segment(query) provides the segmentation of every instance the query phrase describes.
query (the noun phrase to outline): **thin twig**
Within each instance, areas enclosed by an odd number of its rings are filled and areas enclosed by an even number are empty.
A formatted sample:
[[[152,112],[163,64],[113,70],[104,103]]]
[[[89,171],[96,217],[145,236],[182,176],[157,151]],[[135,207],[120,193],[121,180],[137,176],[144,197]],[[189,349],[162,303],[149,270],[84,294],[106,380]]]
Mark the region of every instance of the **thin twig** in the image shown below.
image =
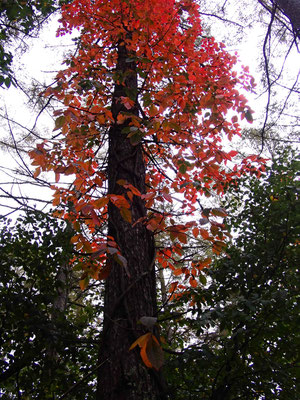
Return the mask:
[[[274,20],[277,7],[275,4],[271,16],[271,18],[265,38],[263,46],[263,53],[265,64],[265,68],[267,80],[268,90],[268,96],[266,108],[265,118],[263,126],[261,130],[261,153],[263,152],[264,144],[264,136],[267,123],[269,114],[269,110],[271,97],[271,82],[269,74],[269,64],[266,52],[267,43],[269,38],[270,38],[272,26]]]
[[[102,365],[108,361],[108,359],[106,359],[100,364],[99,364],[94,368],[86,375],[79,381],[66,391],[58,400],[60,400],[64,399],[75,389],[83,383],[81,382],[83,382],[98,370]]]

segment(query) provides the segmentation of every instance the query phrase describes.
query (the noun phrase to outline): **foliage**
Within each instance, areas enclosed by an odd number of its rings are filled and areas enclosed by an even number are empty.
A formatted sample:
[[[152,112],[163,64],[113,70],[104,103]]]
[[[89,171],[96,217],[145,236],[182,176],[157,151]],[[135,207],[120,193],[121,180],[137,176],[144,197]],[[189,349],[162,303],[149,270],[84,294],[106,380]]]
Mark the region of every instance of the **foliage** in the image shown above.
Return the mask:
[[[224,51],[224,45],[202,35],[197,5],[192,1],[166,1],[161,4],[156,2],[100,1],[93,2],[76,0],[63,8],[60,32],[61,36],[76,28],[82,32],[78,42],[79,52],[65,61],[68,68],[57,75],[57,86],[46,90],[45,96],[54,96],[63,107],[55,112],[56,119],[53,139],[40,144],[30,153],[37,178],[42,171],[54,171],[57,183],[63,175],[72,177],[72,187],[52,186],[55,191],[53,204],[60,207],[57,213],[72,222],[77,233],[73,239],[76,249],[84,254],[93,253],[98,265],[96,271],[89,261],[82,263],[85,277],[105,274],[106,253],[113,255],[120,264],[127,265],[114,238],[106,238],[110,207],[116,206],[124,219],[133,227],[137,224],[142,224],[155,235],[165,232],[171,238],[172,246],[158,251],[157,260],[174,271],[175,267],[170,253],[182,254],[182,244],[186,244],[189,238],[204,238],[214,243],[213,250],[218,254],[223,248],[224,226],[216,221],[222,212],[202,207],[200,201],[203,196],[210,197],[212,192],[222,193],[234,179],[250,169],[258,160],[256,156],[248,157],[230,170],[227,165],[238,152],[223,150],[222,140],[225,135],[230,139],[235,135],[240,135],[239,117],[252,121],[251,111],[244,97],[237,90],[238,86],[249,89],[255,84],[246,69],[239,74],[233,69],[237,59]],[[132,170],[132,182],[122,179],[112,183],[107,180],[109,139],[115,129],[122,132],[127,143],[137,152],[142,151],[146,174],[147,193],[139,192],[136,182],[141,178]],[[132,205],[136,198],[141,198],[149,213],[144,217],[136,221],[132,213]],[[190,266],[196,276],[201,260],[195,260],[189,267],[176,272],[192,278]],[[198,223],[194,216],[202,211],[204,217],[213,225],[210,230]],[[114,88],[125,91],[126,96],[114,94]],[[174,223],[179,214],[186,217],[179,223]],[[117,159],[117,167],[122,171],[121,165],[123,160]],[[178,213],[178,198],[184,200]],[[229,120],[226,116],[229,109],[233,114]],[[107,193],[107,186],[114,188]]]
[[[234,233],[234,239],[227,249],[227,255],[218,260],[213,268],[206,271],[209,285],[201,290],[194,290],[195,304],[188,317],[180,322],[190,330],[190,344],[178,355],[169,359],[168,368],[169,380],[174,389],[173,399],[256,399],[260,398],[277,399],[297,399],[300,393],[299,378],[300,357],[299,350],[300,339],[299,332],[299,231],[300,222],[299,195],[299,164],[293,151],[287,150],[275,159],[260,182],[256,178],[244,179],[238,190],[231,192],[228,205],[229,216],[227,222]],[[177,341],[177,352],[183,346]]]
[[[70,244],[70,234],[64,225],[38,212],[33,212],[24,217],[20,217],[13,226],[7,221],[2,221],[0,237],[1,261],[0,275],[1,333],[0,346],[1,356],[0,367],[1,399],[31,399],[40,398],[47,399],[62,394],[69,388],[80,381],[91,369],[89,365],[94,361],[95,353],[93,349],[93,329],[88,325],[94,316],[94,310],[87,299],[82,301],[78,281],[70,270],[70,259],[72,255],[72,248]],[[91,389],[84,381],[71,396],[75,399],[84,399],[87,394],[91,394]]]

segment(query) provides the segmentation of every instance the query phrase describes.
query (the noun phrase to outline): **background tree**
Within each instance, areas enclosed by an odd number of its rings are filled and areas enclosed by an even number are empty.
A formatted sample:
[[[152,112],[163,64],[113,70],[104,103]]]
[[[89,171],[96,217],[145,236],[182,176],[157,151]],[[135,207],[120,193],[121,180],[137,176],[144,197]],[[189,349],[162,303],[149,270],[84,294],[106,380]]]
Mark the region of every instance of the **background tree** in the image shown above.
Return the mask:
[[[300,5],[298,1],[296,0],[272,0],[271,2],[272,4],[277,6],[282,13],[289,19],[293,29],[294,33],[298,38],[299,40],[300,36]],[[259,2],[264,6],[266,6],[267,2],[261,1]]]
[[[297,143],[299,134],[299,117],[297,108],[299,93],[299,70],[293,66],[299,64],[299,37],[290,21],[291,16],[284,12],[278,3],[294,4],[296,16],[300,11],[298,2],[278,2],[271,0],[248,1],[242,2],[233,0],[209,2],[202,0],[200,4],[200,11],[206,27],[210,33],[210,27],[214,26],[214,36],[226,43],[232,51],[238,50],[240,54],[244,53],[244,60],[250,67],[251,71],[259,82],[256,88],[256,95],[252,96],[253,105],[255,104],[254,124],[257,136],[261,142],[260,152],[264,150],[265,141],[269,138],[274,138],[274,142]],[[254,35],[253,28],[260,34],[258,36]],[[280,136],[276,135],[280,130]]]
[[[76,389],[72,391],[72,399],[83,399],[92,397],[94,390],[83,378],[93,370],[91,364],[96,363],[95,336],[98,328],[91,325],[95,318],[95,311],[90,302],[98,300],[97,290],[93,289],[89,298],[84,298],[78,286],[78,279],[75,272],[70,270],[70,261],[73,256],[70,242],[71,232],[65,229],[65,225],[39,212],[31,212],[26,217],[21,217],[12,225],[7,221],[1,222],[0,246],[1,250],[0,287],[0,329],[1,333],[0,346],[1,351],[0,372],[1,399],[42,399],[64,398],[63,394],[77,384]]]
[[[42,24],[66,1],[47,0],[27,1],[3,0],[0,4],[0,87],[4,84],[8,88],[12,82],[16,84],[15,76],[12,67],[13,56],[10,47],[12,44],[18,40],[22,41],[27,37],[31,36],[41,29]]]
[[[190,317],[185,316],[178,320],[177,324],[181,324],[190,330],[190,343],[183,345],[175,338],[174,342],[177,353],[168,360],[167,367],[175,399],[255,399],[259,398],[284,399],[298,398],[300,393],[299,378],[299,334],[297,328],[299,321],[299,249],[298,245],[300,212],[299,205],[299,160],[295,159],[295,153],[289,149],[274,158],[272,164],[260,181],[255,178],[243,180],[242,188],[231,191],[227,208],[229,215],[227,222],[234,234],[233,241],[226,250],[227,255],[217,260],[213,268],[206,270],[207,285],[201,289],[195,289],[195,305],[190,310]]]

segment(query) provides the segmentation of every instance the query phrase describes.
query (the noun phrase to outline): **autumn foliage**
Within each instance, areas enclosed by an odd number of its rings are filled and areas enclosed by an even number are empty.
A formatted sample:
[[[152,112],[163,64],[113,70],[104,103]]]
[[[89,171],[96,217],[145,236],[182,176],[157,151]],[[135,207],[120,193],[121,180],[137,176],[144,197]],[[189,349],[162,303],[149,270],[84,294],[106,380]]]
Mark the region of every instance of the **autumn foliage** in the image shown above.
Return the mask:
[[[80,286],[85,287],[89,278],[106,279],[110,272],[106,260],[108,255],[126,269],[127,263],[114,237],[107,237],[108,204],[116,205],[124,219],[132,226],[143,223],[154,235],[165,234],[167,246],[157,251],[156,262],[174,272],[175,280],[170,289],[172,294],[177,287],[176,276],[182,275],[186,284],[179,287],[197,286],[199,273],[211,262],[209,258],[194,259],[183,267],[175,263],[183,254],[182,247],[191,241],[206,240],[212,242],[216,255],[222,251],[227,233],[221,219],[227,215],[224,209],[202,207],[202,199],[214,193],[222,194],[230,184],[247,171],[259,173],[260,164],[255,156],[234,163],[236,151],[225,151],[223,142],[241,134],[239,119],[253,120],[245,98],[238,90],[243,88],[250,90],[254,83],[246,68],[240,73],[236,72],[236,56],[226,53],[224,46],[202,32],[197,3],[191,0],[110,0],[75,0],[63,7],[59,35],[64,35],[77,29],[80,33],[75,54],[66,58],[66,69],[58,73],[55,87],[48,88],[42,95],[53,97],[61,106],[55,111],[56,121],[52,139],[39,144],[30,154],[36,177],[43,171],[53,171],[56,181],[53,205],[57,207],[56,215],[71,222],[76,232],[72,240],[79,255],[75,262],[84,270]],[[146,175],[146,192],[141,192],[134,183],[121,179],[117,181],[123,194],[108,192],[107,169],[107,153],[109,146],[109,130],[118,125],[133,147],[142,146]],[[118,56],[121,47],[126,50],[129,73],[136,73],[136,87],[126,87],[127,75],[118,69]],[[147,210],[145,217],[135,220],[132,215],[131,207],[134,197],[142,198]],[[119,112],[112,111],[112,99],[115,85],[124,86],[125,95],[118,98]],[[136,342],[144,352],[146,344],[156,348],[156,339],[149,334],[144,341]],[[69,186],[61,183],[61,176],[68,176]]]

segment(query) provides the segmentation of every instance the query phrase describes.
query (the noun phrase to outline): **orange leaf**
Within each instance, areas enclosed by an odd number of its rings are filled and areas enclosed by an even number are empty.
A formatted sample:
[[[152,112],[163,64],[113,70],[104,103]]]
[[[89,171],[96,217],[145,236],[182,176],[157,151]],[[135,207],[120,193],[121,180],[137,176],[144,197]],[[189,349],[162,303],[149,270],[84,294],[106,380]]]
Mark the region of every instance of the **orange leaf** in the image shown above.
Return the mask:
[[[33,175],[34,178],[36,178],[40,175],[41,171],[41,168],[39,167],[37,167]]]
[[[132,185],[130,184],[128,184],[129,189],[130,189],[133,194],[140,197],[141,196],[141,192],[136,188]]]
[[[175,276],[179,276],[179,275],[183,274],[182,268],[177,268],[179,269],[175,269],[173,272],[173,273]]]
[[[225,217],[228,215],[226,211],[227,210],[225,210],[222,208],[215,208],[211,210],[212,215],[222,217],[224,218]]]
[[[172,293],[175,291],[178,285],[178,281],[174,282],[173,281],[170,285],[169,292]]]
[[[182,243],[185,244],[187,244],[187,235],[185,233],[179,232],[177,235],[178,240]]]
[[[149,108],[149,116],[152,117],[156,116],[158,114],[158,110],[152,103]]]
[[[196,280],[192,277],[191,277],[189,281],[190,285],[195,288],[199,285],[198,284]]]
[[[158,371],[162,366],[164,361],[164,356],[162,348],[159,343],[157,339],[154,335],[151,335],[151,336],[147,342],[145,355],[148,357],[144,359],[143,356],[142,358],[145,364],[148,366],[145,361],[148,361],[152,367]],[[141,351],[141,356],[142,356],[142,352],[143,348]]]
[[[121,102],[128,110],[133,108],[135,104],[135,102],[129,98],[127,97],[121,96],[120,99]]]
[[[147,367],[152,368],[159,370],[163,364],[163,351],[157,339],[154,335],[150,333],[145,334],[140,337],[130,346],[129,350],[131,350],[138,345],[141,349],[140,354],[142,359],[144,363]]]
[[[147,367],[152,368],[153,366],[148,358],[147,351],[147,341],[146,343],[141,349],[140,354],[142,359],[144,363]]]
[[[128,191],[127,194],[128,197],[131,202],[133,201],[133,193],[130,191]]]
[[[117,117],[117,123],[118,125],[122,125],[126,120],[130,118],[130,117],[121,113],[119,113]]]
[[[198,267],[196,268],[200,270],[204,269],[204,268],[209,266],[210,263],[211,265],[212,260],[211,258],[207,258],[203,260],[195,267]]]
[[[110,195],[110,199],[113,204],[119,208],[130,208],[130,204],[129,203],[123,196],[119,195]]]
[[[70,240],[71,243],[73,244],[77,243],[80,236],[81,235],[74,235]]]
[[[84,278],[79,281],[79,284],[80,288],[82,291],[86,289],[89,283],[89,278],[90,277],[86,276]]]
[[[221,241],[216,241],[213,243],[213,247],[212,249],[214,253],[218,255],[223,251],[226,246],[226,243],[225,243]]]

